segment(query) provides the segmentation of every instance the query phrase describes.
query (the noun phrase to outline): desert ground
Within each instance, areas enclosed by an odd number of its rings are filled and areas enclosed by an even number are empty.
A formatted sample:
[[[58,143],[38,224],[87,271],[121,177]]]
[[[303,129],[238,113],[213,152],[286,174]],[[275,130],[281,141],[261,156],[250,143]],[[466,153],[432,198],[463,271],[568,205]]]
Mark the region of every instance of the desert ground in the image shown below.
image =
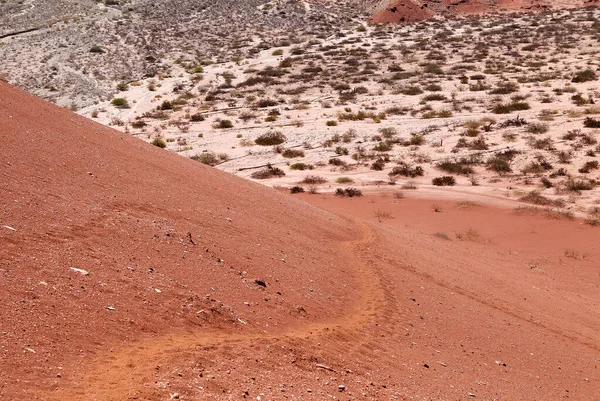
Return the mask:
[[[50,2],[5,0],[0,6],[0,103],[0,400],[104,401],[143,400],[595,400],[600,395],[600,104],[600,14],[596,8],[572,8],[576,2],[518,1],[425,1],[383,2],[257,1],[239,2],[129,1],[87,2],[80,0]],[[211,39],[194,40],[201,32]]]
[[[398,188],[422,190],[444,196],[447,185],[464,192],[525,201],[559,210],[567,215],[588,216],[593,222],[598,211],[598,165],[600,116],[598,77],[598,9],[588,9],[529,14],[514,14],[483,18],[463,17],[401,25],[360,25],[332,37],[265,49],[252,58],[199,66],[191,60],[177,59],[171,71],[164,75],[123,85],[110,101],[79,109],[79,113],[185,156],[231,173],[270,185],[324,193],[351,186],[366,190],[393,185]]]
[[[260,399],[394,399],[398,400],[485,399],[592,399],[600,392],[598,229],[580,219],[569,220],[551,211],[520,205],[486,205],[486,196],[469,195],[450,200],[420,198],[384,191],[360,197],[341,197],[330,194],[302,194],[295,196],[245,180],[156,147],[42,101],[0,82],[0,128],[4,138],[0,227],[2,287],[0,396],[4,399],[77,400]]]

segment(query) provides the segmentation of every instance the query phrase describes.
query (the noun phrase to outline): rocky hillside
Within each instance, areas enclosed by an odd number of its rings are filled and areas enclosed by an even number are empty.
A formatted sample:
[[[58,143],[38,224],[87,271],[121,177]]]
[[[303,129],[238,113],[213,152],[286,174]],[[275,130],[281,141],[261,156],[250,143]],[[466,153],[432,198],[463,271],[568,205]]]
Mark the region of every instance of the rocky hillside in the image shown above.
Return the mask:
[[[245,57],[265,48],[317,36],[327,37],[352,21],[364,19],[359,7],[349,4],[310,3],[296,0],[266,2],[262,0],[236,1],[198,1],[166,0],[159,2],[143,0],[97,2],[89,0],[62,0],[50,2],[38,0],[17,1],[9,0],[0,3],[0,73],[8,77],[11,83],[64,106],[80,107],[105,98],[112,93],[116,82],[131,81],[165,72],[175,63],[186,61],[197,64],[203,64]]]

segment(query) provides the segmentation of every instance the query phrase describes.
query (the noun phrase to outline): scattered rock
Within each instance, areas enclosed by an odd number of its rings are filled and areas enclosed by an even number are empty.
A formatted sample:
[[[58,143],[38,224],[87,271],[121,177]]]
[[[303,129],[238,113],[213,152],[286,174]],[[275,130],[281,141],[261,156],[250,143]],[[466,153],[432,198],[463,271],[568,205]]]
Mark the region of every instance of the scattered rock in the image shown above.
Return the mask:
[[[77,268],[71,267],[71,269],[75,272],[79,273],[85,276],[88,276],[89,274],[89,272],[85,270]]]
[[[322,364],[316,364],[316,367],[322,369],[333,372],[335,372],[336,371],[332,368]]]

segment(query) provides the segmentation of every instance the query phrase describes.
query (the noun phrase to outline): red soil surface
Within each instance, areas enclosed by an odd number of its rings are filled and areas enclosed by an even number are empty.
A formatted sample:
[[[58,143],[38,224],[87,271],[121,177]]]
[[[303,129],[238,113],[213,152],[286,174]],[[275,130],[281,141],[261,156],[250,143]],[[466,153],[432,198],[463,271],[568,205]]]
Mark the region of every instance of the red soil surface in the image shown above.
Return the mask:
[[[525,11],[540,11],[563,8],[570,8],[590,6],[596,6],[600,4],[600,0],[577,0],[573,1],[553,0],[472,0],[401,0],[392,2],[383,10],[375,14],[370,21],[374,23],[389,23],[421,21],[436,15],[470,15],[496,12]]]
[[[299,199],[247,182],[154,147],[46,103],[0,82],[0,203],[0,399],[87,400],[244,399],[488,399],[595,399],[600,393],[600,232],[578,221],[549,220],[542,215],[517,213],[511,210],[436,201],[443,211],[434,213],[431,201],[375,196],[351,199],[306,195]],[[90,275],[82,275],[71,268],[85,269]]]

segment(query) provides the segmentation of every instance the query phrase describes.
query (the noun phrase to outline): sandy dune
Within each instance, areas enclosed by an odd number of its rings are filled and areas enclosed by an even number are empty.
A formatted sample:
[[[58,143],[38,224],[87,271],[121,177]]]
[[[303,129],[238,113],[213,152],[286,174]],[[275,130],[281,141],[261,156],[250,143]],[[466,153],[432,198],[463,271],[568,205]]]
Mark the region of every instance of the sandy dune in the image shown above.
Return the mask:
[[[401,198],[386,194],[351,199],[313,194],[298,199],[201,165],[46,103],[0,82],[0,132],[2,136],[0,242],[0,296],[1,348],[0,399],[87,400],[246,399],[366,399],[419,400],[482,399],[487,400],[592,399],[600,393],[600,333],[597,229],[578,221],[550,219],[530,209],[492,208],[478,203]]]

